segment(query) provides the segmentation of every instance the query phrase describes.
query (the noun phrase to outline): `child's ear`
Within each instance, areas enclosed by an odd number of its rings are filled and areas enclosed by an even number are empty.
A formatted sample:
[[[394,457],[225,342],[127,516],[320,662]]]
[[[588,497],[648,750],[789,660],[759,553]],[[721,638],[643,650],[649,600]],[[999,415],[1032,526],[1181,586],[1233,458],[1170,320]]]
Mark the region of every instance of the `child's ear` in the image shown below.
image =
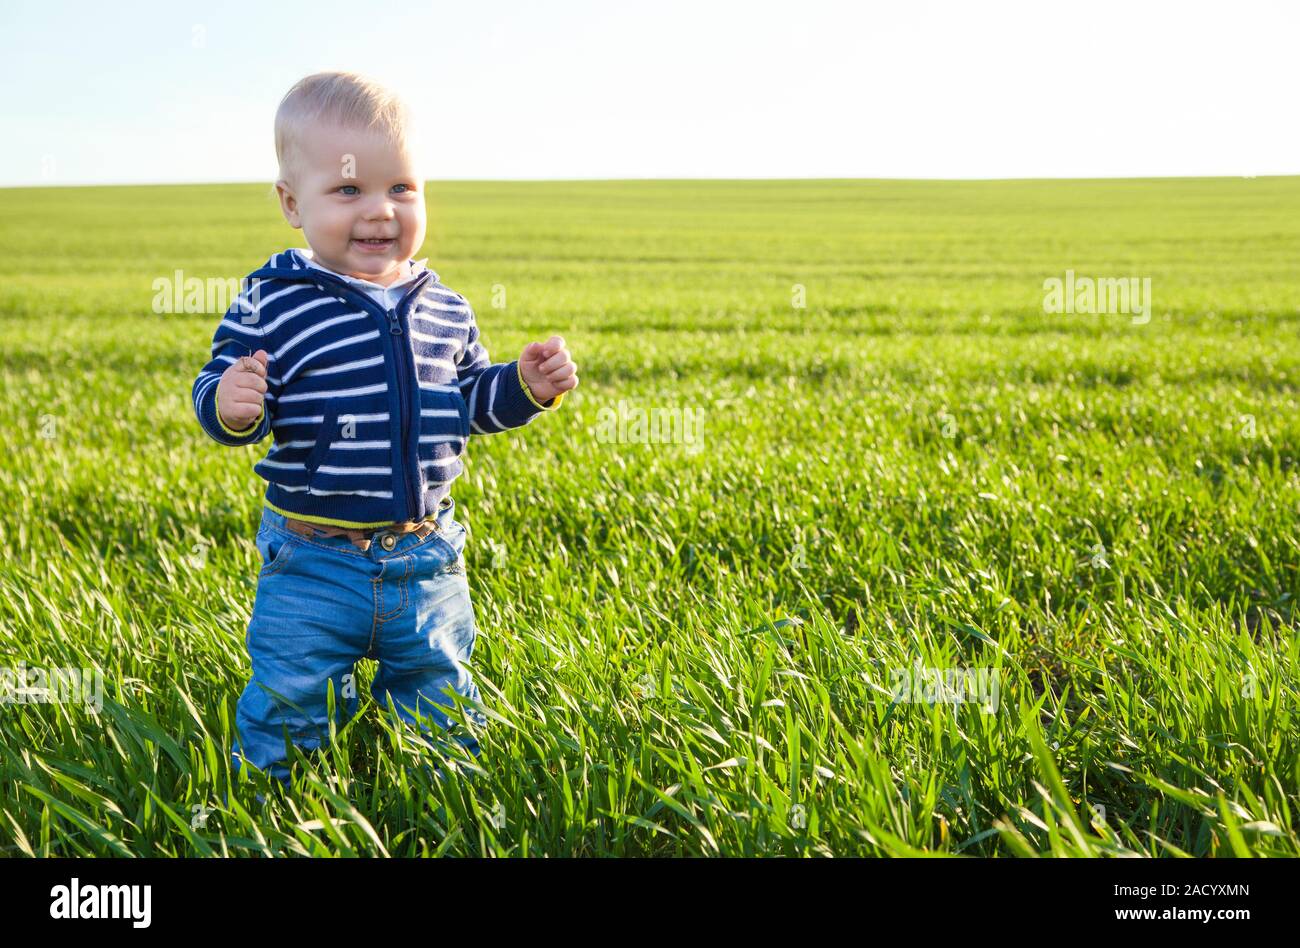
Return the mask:
[[[290,226],[296,229],[300,228],[301,224],[296,200],[286,180],[282,179],[276,181],[275,187],[280,203],[283,215]]]

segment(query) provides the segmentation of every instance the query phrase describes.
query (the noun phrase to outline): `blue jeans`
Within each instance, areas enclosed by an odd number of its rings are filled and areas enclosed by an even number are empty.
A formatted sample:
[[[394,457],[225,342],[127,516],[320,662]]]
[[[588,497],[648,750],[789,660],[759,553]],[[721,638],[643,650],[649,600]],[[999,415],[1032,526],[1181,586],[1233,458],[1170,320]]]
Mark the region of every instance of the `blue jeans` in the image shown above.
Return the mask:
[[[465,664],[472,652],[477,632],[463,563],[467,529],[453,518],[454,504],[448,496],[437,514],[438,529],[421,539],[414,534],[398,534],[391,550],[384,547],[382,530],[372,534],[369,551],[360,551],[346,536],[303,536],[287,529],[284,516],[264,506],[256,541],[262,560],[254,605],[245,640],[253,673],[237,704],[238,743],[231,753],[235,772],[241,767],[240,746],[247,762],[288,784],[286,739],[306,750],[328,744],[327,686],[332,681],[338,727],[359,709],[354,663],[363,657],[379,661],[370,694],[384,708],[390,695],[401,719],[418,725],[414,710],[432,719],[440,730],[449,726],[444,710],[455,707],[445,688],[476,702],[481,696]],[[455,737],[474,756],[481,752],[472,732]],[[479,726],[487,724],[480,710],[466,706],[465,717]]]

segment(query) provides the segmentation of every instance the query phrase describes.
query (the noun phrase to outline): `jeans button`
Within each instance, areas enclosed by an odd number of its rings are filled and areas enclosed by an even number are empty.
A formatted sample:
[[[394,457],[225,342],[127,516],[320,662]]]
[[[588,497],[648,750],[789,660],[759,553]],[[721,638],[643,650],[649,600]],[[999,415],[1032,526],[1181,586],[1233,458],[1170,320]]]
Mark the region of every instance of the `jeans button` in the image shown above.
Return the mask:
[[[390,551],[394,548],[396,541],[396,536],[390,533],[386,533],[380,538],[380,543],[383,548]]]

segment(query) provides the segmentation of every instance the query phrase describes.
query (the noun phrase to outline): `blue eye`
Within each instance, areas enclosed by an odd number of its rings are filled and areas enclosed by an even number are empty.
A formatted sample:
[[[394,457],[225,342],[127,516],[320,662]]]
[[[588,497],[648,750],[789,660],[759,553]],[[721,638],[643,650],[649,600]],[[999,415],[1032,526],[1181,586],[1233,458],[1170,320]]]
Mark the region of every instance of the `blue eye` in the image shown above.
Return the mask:
[[[341,192],[345,192],[349,190],[355,191],[359,190],[354,186],[349,185],[347,186],[342,186],[336,190]]]
[[[396,188],[403,188],[407,190],[405,191],[410,191],[414,190],[411,185],[403,184],[393,186]],[[404,191],[400,193],[405,193]]]

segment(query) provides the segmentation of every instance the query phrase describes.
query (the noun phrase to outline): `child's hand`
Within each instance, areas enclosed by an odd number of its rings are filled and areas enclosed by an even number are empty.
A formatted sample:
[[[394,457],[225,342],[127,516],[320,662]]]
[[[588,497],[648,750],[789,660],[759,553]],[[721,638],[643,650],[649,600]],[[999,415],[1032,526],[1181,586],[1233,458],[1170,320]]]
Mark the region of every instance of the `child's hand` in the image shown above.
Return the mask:
[[[532,342],[525,347],[519,359],[520,374],[537,402],[545,402],[577,386],[576,365],[571,359],[562,337],[554,335],[544,343]]]
[[[266,380],[268,354],[264,349],[260,349],[251,356],[243,356],[223,373],[217,388],[217,406],[218,414],[223,423],[233,430],[238,431],[249,427],[260,415],[267,386]]]

